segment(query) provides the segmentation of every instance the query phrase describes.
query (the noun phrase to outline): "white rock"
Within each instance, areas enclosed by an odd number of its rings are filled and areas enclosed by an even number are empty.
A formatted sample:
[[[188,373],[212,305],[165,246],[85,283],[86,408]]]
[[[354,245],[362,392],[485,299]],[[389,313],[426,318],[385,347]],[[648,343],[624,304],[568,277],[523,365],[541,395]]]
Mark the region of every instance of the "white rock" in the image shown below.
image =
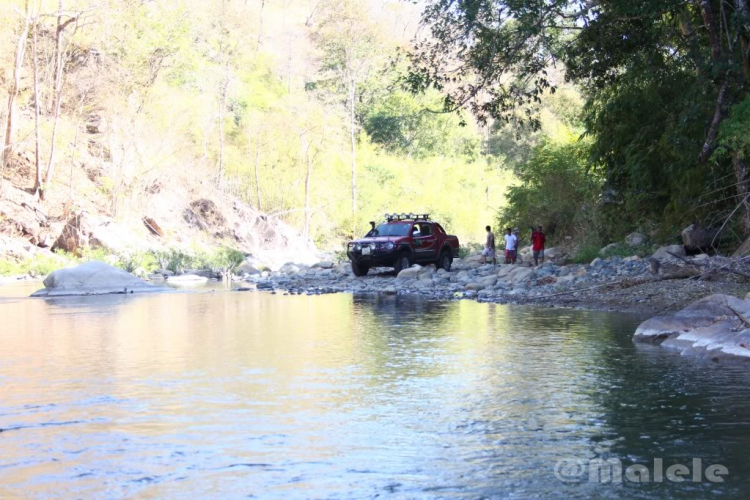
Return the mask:
[[[633,340],[637,342],[651,343],[678,350],[684,355],[694,355],[714,360],[722,358],[735,358],[750,359],[750,330],[740,316],[747,318],[750,314],[750,301],[722,294],[715,294],[695,302],[675,314],[654,317],[641,324],[636,331]]]
[[[129,293],[154,292],[169,291],[168,288],[153,285],[122,270],[99,261],[91,261],[72,268],[57,270],[50,274],[44,281],[45,288],[32,294],[32,297],[43,297]]]
[[[658,260],[665,259],[675,259],[669,253],[684,257],[686,254],[685,249],[683,245],[670,245],[661,247],[653,254],[653,258]]]
[[[411,278],[417,278],[422,271],[422,267],[415,263],[412,267],[400,271],[397,277],[406,279]]]

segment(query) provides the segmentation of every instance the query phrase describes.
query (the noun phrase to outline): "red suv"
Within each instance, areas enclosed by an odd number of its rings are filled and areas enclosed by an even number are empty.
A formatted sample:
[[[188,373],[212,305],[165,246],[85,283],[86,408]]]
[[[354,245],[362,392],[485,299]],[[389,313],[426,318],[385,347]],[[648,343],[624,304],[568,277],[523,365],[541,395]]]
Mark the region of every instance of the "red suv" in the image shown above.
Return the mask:
[[[374,228],[363,238],[348,243],[347,252],[355,276],[365,276],[371,267],[393,267],[397,273],[415,263],[423,265],[433,264],[449,272],[453,259],[458,256],[459,242],[456,236],[448,235],[440,224],[430,220],[428,215],[386,214],[386,222]]]

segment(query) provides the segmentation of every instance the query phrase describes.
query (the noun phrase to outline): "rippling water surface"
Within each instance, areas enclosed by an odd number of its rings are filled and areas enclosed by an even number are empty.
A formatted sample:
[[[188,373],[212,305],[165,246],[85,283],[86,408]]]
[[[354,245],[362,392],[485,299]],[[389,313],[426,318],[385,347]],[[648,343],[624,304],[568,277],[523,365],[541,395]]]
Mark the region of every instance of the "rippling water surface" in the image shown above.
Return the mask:
[[[750,376],[746,365],[716,364],[685,358],[664,349],[633,345],[630,337],[640,318],[614,314],[480,304],[467,301],[447,303],[396,297],[364,298],[343,294],[315,297],[226,292],[46,299],[23,299],[33,288],[0,287],[0,498],[661,498],[743,498],[750,490]],[[725,482],[597,483],[559,481],[554,467],[561,458],[587,461],[598,458],[650,465],[656,457],[666,464],[723,464],[730,470]]]

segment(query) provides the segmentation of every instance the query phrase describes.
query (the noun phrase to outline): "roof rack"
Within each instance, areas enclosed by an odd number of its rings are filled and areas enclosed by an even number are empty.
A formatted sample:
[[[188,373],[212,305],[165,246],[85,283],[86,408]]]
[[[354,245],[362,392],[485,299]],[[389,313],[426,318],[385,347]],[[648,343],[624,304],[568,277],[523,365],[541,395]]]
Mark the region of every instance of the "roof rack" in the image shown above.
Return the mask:
[[[408,213],[410,214],[403,213],[399,214],[395,213],[391,214],[387,213],[384,216],[386,221],[390,222],[395,221],[409,220],[413,220],[417,221],[422,220],[426,221],[429,220],[429,214],[420,214]]]

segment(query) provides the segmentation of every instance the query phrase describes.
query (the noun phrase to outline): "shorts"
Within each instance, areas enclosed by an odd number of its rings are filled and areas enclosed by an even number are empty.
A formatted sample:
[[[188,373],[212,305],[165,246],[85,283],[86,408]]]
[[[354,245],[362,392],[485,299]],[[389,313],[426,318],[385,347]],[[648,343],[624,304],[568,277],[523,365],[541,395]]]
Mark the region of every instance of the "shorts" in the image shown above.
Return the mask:
[[[495,258],[495,249],[489,248],[484,248],[482,252],[482,256],[484,257]]]
[[[540,259],[538,258],[544,259],[544,249],[540,249],[542,250],[535,250],[532,252],[534,260],[535,259]]]
[[[505,256],[506,260],[516,260],[516,250],[506,250],[505,252]]]

